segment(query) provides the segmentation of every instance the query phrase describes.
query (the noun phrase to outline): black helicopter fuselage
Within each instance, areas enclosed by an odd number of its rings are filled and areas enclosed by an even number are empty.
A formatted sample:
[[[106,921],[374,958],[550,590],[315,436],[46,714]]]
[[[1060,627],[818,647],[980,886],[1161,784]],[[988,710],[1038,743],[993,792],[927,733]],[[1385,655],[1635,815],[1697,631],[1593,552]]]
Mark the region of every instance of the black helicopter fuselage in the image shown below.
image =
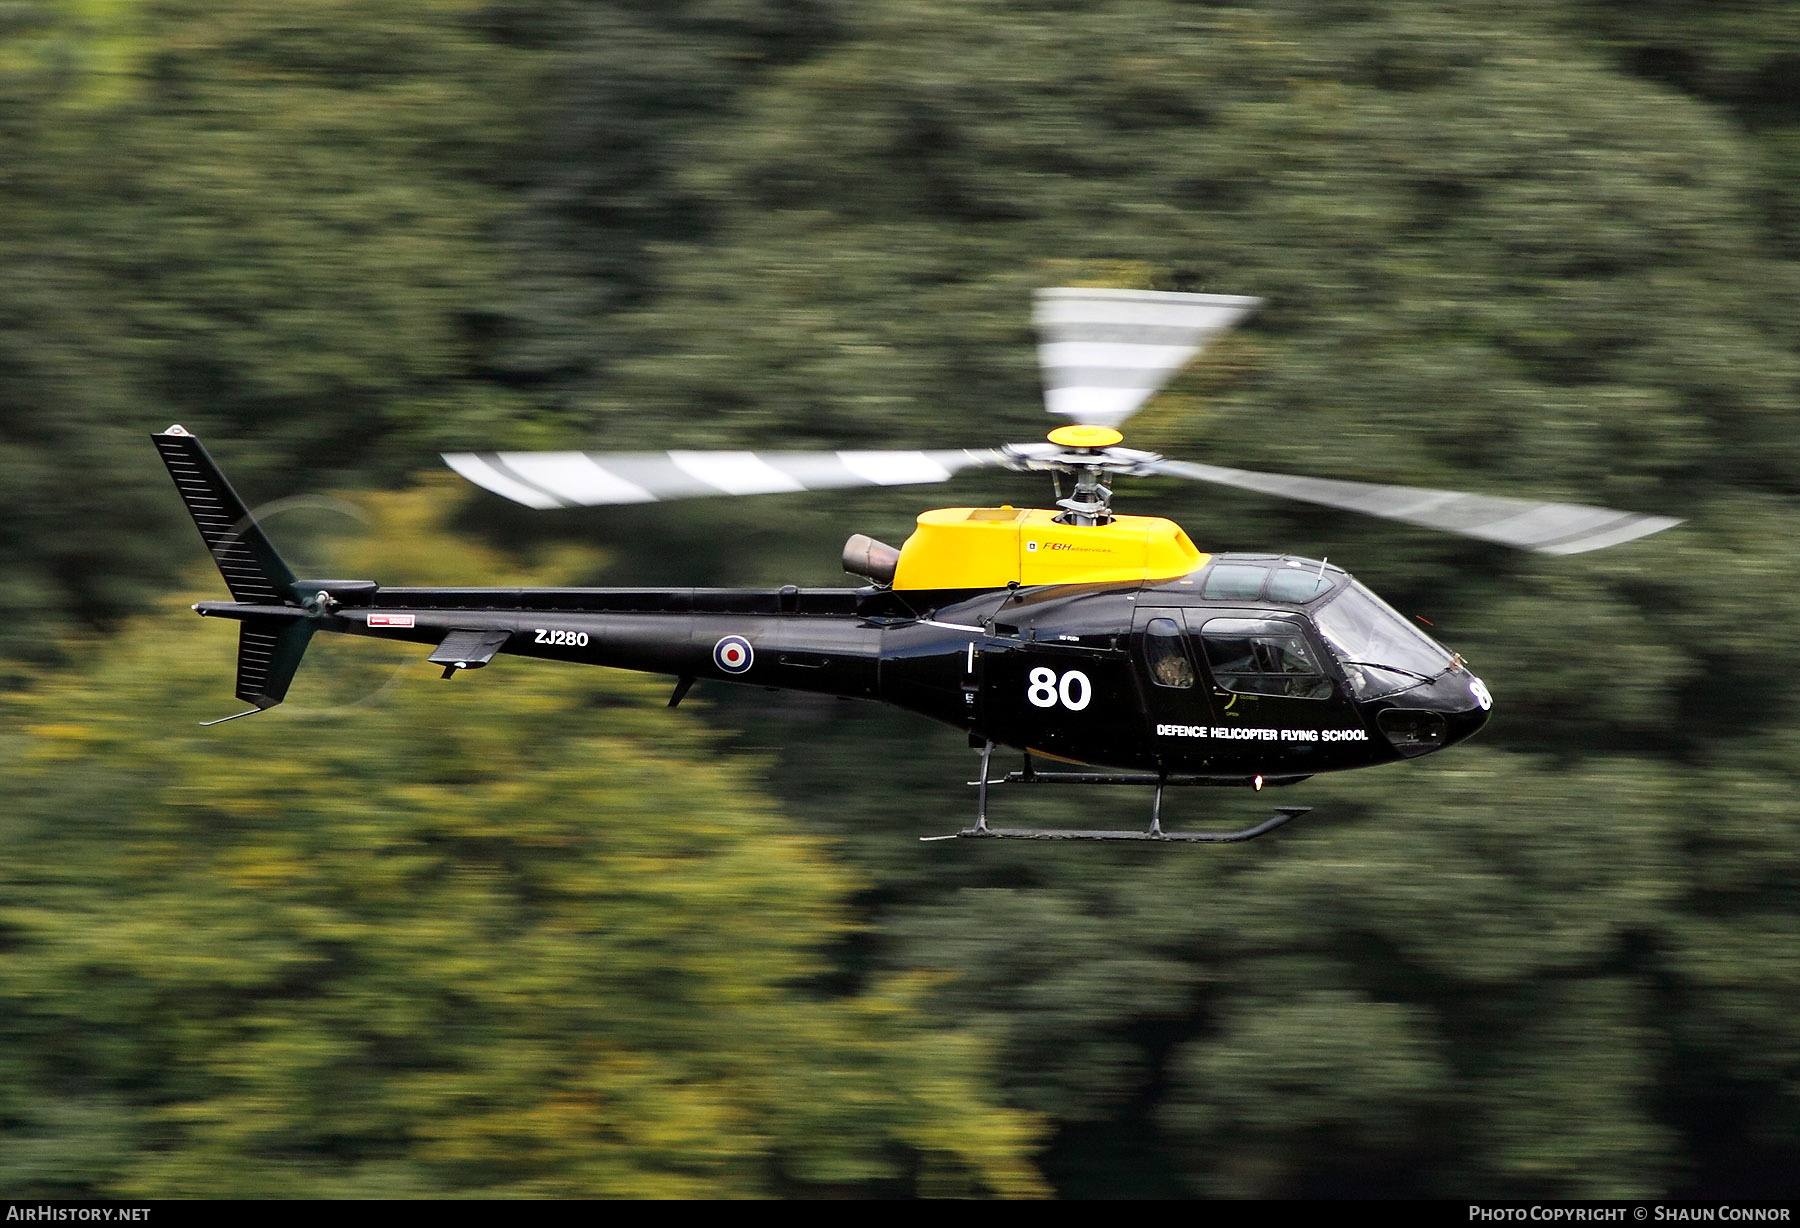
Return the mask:
[[[366,581],[295,580],[293,592],[315,595],[311,609],[243,602],[201,602],[198,612],[278,629],[281,624],[430,645],[447,678],[506,654],[664,674],[677,680],[677,699],[693,681],[725,682],[885,702],[962,729],[973,739],[1085,764],[1250,784],[1259,776],[1273,783],[1412,757],[1462,741],[1486,723],[1487,691],[1462,665],[1335,567],[1289,558],[1218,555],[1192,576],[1172,580],[1074,584],[981,591],[896,591],[882,587],[772,590],[668,589],[383,588]],[[1404,661],[1353,658],[1321,631],[1320,617],[1341,603],[1356,603],[1328,626],[1340,638],[1377,624],[1362,653],[1404,656]],[[255,657],[240,661],[240,695],[261,707],[282,697],[257,691]],[[1282,582],[1305,602],[1270,598]]]
[[[177,425],[153,438],[234,600],[196,604],[198,613],[240,622],[236,694],[259,712],[282,702],[314,633],[344,633],[425,645],[447,679],[508,654],[663,674],[677,679],[672,705],[699,679],[887,702],[962,729],[981,747],[1008,746],[1060,759],[1199,783],[1279,783],[1428,753],[1462,740],[1484,725],[1491,702],[1485,687],[1450,653],[1338,568],[1294,557],[1200,554],[1172,522],[1144,519],[1088,528],[1065,526],[1050,514],[1003,507],[922,515],[917,570],[903,553],[890,574],[971,574],[1016,569],[1029,577],[1080,571],[1080,580],[949,588],[881,580],[859,589],[384,588],[372,580],[310,580],[295,576],[198,441]],[[1184,560],[1155,579],[1100,576],[1148,557]],[[860,567],[875,543],[853,537],[846,565]]]

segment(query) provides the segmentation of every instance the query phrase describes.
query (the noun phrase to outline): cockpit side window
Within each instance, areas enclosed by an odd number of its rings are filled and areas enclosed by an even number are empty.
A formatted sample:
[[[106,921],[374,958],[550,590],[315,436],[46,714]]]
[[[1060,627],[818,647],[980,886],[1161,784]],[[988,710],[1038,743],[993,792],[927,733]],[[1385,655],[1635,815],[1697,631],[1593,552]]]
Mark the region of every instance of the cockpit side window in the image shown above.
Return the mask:
[[[1151,678],[1156,685],[1176,689],[1191,689],[1195,684],[1196,672],[1179,625],[1171,618],[1153,618],[1147,623],[1144,645]]]
[[[1300,629],[1289,623],[1275,620],[1221,618],[1207,621],[1201,633],[1208,664],[1219,688],[1229,692],[1311,699],[1330,698],[1333,689]]]

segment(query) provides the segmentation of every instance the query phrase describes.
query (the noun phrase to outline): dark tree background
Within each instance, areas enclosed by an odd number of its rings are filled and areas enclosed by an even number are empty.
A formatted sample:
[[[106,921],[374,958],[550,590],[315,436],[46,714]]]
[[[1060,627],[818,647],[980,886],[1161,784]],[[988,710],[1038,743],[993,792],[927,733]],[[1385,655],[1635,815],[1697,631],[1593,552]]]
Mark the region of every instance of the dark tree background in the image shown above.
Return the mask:
[[[0,822],[0,1191],[7,1194],[864,1193],[1792,1197],[1800,1164],[1800,858],[1793,838],[1800,729],[1791,659],[1800,638],[1800,5],[1639,3],[758,0],[75,4],[0,6],[0,668],[9,688],[0,748],[16,798]],[[721,691],[668,716],[654,686],[506,664],[442,693],[419,665],[317,650],[279,713],[202,735],[188,723],[228,701],[230,644],[181,609],[215,586],[144,434],[178,420],[204,436],[252,502],[306,494],[315,512],[271,522],[298,556],[392,581],[554,574],[591,582],[831,583],[846,531],[905,536],[917,490],[535,518],[422,474],[442,447],[986,446],[1043,430],[1027,305],[1034,286],[1074,283],[1257,294],[1269,303],[1130,424],[1132,443],[1228,464],[1608,504],[1686,517],[1680,529],[1603,554],[1544,561],[1401,528],[1146,480],[1122,497],[1181,521],[1205,548],[1286,548],[1342,562],[1472,660],[1500,701],[1483,739],[1438,760],[1302,786],[1317,813],[1265,843],[1202,851],[919,847],[912,837],[962,824],[968,753],[956,736],[877,709]],[[1033,795],[1001,806],[1136,824],[1139,797]],[[959,481],[942,501],[1041,500],[1030,481]]]

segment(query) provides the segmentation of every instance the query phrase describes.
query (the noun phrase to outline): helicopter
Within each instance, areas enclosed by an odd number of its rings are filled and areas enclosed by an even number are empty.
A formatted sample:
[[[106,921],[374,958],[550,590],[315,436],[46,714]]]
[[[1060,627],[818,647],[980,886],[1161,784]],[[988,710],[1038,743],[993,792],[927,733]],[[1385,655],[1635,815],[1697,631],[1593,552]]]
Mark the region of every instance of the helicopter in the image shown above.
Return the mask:
[[[1114,513],[1112,482],[1160,474],[1320,504],[1557,556],[1618,545],[1677,525],[1677,519],[1578,505],[1230,469],[1124,447],[1120,426],[1216,336],[1262,304],[1245,296],[1081,288],[1040,289],[1034,305],[1047,410],[1069,421],[1040,441],[982,449],[915,451],[446,454],[448,466],[486,490],[533,508],[634,504],[674,499],[940,482],[973,467],[1052,475],[1055,508],[967,507],[927,510],[899,549],[857,533],[846,542],[842,564],[860,588],[395,588],[366,579],[300,578],[288,567],[198,439],[178,424],[152,437],[233,598],[196,603],[195,612],[240,623],[235,694],[252,708],[206,725],[253,715],[282,702],[313,634],[328,631],[426,645],[445,679],[489,665],[500,653],[670,675],[674,708],[700,679],[885,702],[965,731],[981,757],[973,825],[933,839],[988,838],[1230,843],[1262,837],[1312,808],[1280,805],[1260,824],[1224,833],[1163,828],[1163,791],[1173,786],[1284,787],[1317,775],[1418,758],[1464,742],[1487,723],[1494,698],[1465,662],[1335,564],[1287,554],[1203,553],[1172,520]],[[1153,792],[1147,828],[1004,828],[988,823],[989,789],[1002,784],[1148,786]],[[1022,752],[1022,767],[995,778],[992,759],[1000,747]]]

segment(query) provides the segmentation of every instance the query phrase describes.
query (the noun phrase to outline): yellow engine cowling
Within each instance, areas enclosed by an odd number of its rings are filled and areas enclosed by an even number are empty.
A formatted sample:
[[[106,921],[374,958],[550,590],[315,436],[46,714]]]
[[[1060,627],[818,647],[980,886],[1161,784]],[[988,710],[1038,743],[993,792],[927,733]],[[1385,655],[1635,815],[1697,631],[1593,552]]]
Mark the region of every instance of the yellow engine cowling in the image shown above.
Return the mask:
[[[895,589],[958,589],[1003,587],[1012,582],[1029,585],[1174,578],[1192,573],[1207,561],[1179,526],[1164,518],[1121,516],[1105,526],[1059,525],[1052,510],[1002,508],[939,508],[919,515],[916,530],[902,547],[893,585]]]

